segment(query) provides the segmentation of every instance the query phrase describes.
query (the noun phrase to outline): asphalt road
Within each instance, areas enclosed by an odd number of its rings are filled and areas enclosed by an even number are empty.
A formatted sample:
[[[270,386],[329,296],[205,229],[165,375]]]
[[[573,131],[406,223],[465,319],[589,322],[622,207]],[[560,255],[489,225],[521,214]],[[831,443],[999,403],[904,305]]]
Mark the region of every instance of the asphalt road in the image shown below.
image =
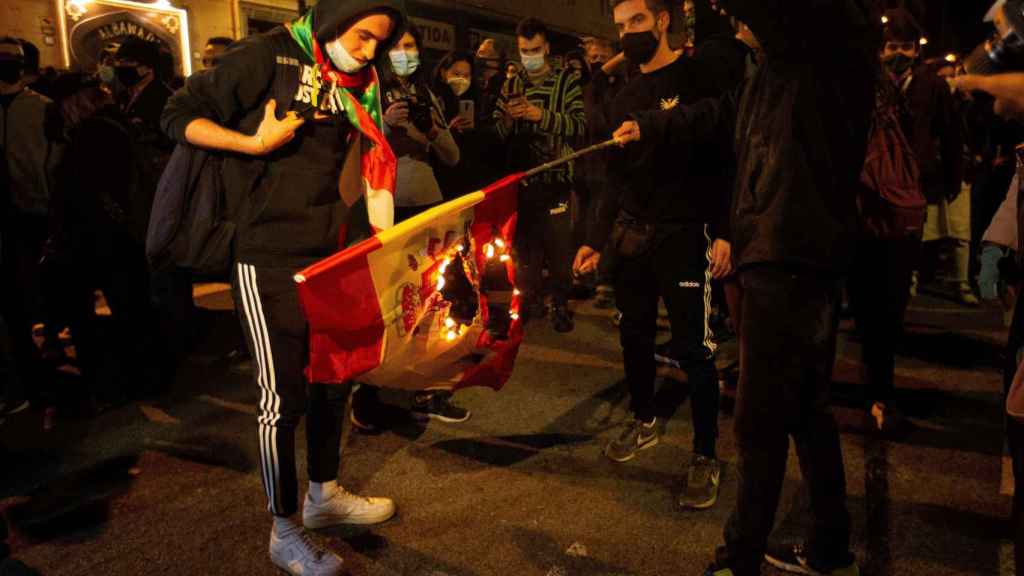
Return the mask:
[[[661,444],[628,464],[612,464],[600,452],[626,413],[620,400],[611,422],[595,429],[595,415],[621,397],[621,356],[610,314],[577,302],[577,331],[560,336],[543,323],[531,326],[513,378],[502,392],[478,389],[461,392],[456,400],[474,412],[471,421],[457,425],[415,423],[398,408],[410,400],[394,392],[384,396],[395,408],[396,426],[378,437],[351,433],[344,450],[340,481],[353,492],[394,497],[399,507],[398,518],[370,530],[337,529],[316,535],[344,557],[351,574],[430,576],[583,576],[700,574],[710,559],[735,498],[735,449],[728,410],[722,412],[719,452],[725,463],[721,500],[713,510],[697,513],[678,512],[673,505],[690,453],[692,435],[685,384],[666,376],[659,397],[666,427]],[[221,292],[200,299],[211,310],[203,334],[171,394],[154,402],[129,404],[89,421],[60,420],[52,431],[42,432],[42,411],[34,410],[10,419],[0,430],[4,459],[0,509],[12,527],[13,556],[44,575],[276,574],[266,557],[269,520],[258,473],[254,417],[257,394],[249,365],[226,357],[237,344],[237,325]],[[997,310],[967,310],[933,295],[922,295],[911,306],[906,350],[898,362],[897,382],[914,428],[895,442],[868,436],[859,406],[858,344],[844,335],[836,372],[836,414],[841,424],[855,552],[866,574],[947,576],[1012,574],[1000,403],[1001,316]],[[810,522],[795,455],[791,453],[777,537],[795,541]],[[305,462],[302,441],[297,461]]]

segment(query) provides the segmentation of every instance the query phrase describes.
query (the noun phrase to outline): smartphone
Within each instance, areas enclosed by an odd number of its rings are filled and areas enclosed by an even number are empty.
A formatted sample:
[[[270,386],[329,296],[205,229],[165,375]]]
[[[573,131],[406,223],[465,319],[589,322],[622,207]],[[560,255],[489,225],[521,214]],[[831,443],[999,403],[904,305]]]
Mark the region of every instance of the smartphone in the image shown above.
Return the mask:
[[[471,100],[461,100],[459,103],[459,111],[458,116],[466,119],[469,123],[469,129],[475,129],[475,103]]]

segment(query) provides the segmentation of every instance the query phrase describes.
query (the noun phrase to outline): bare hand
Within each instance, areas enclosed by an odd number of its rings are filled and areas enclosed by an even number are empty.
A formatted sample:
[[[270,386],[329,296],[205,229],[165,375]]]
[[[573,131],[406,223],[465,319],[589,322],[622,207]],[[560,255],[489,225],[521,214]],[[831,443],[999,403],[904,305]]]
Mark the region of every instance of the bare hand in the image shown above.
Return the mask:
[[[583,275],[595,271],[599,265],[601,254],[588,246],[585,245],[580,247],[574,260],[573,266],[573,270],[576,275]]]
[[[733,271],[731,252],[731,244],[726,240],[718,239],[713,242],[711,253],[711,270],[712,276],[716,279],[721,279],[730,275]]]
[[[470,119],[463,116],[457,116],[451,120],[447,127],[452,130],[462,131],[472,129],[473,123]]]
[[[389,106],[384,115],[384,119],[387,124],[392,127],[403,127],[408,123],[409,111],[407,102],[403,101],[399,101]]]
[[[268,154],[280,148],[293,139],[298,128],[304,124],[304,120],[293,111],[289,111],[283,120],[278,120],[276,114],[276,101],[272,99],[266,103],[264,116],[253,138],[254,142],[253,151],[254,155],[263,155]]]
[[[641,135],[639,125],[634,121],[626,121],[613,134],[613,139],[617,142],[619,146],[624,146],[631,142],[639,142],[641,139]]]
[[[623,52],[620,52],[602,65],[602,70],[605,74],[610,76],[613,75],[622,69],[628,61]]]

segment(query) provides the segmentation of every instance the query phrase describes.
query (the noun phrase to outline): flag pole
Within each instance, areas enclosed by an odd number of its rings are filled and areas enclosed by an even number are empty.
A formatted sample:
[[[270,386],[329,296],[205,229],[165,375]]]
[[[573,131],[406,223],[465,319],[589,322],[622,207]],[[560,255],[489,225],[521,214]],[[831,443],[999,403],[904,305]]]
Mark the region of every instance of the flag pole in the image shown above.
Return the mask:
[[[528,171],[523,174],[524,178],[528,178],[550,169],[554,168],[595,152],[618,145],[618,141],[613,138],[598,144],[593,145],[556,160],[538,166]]]

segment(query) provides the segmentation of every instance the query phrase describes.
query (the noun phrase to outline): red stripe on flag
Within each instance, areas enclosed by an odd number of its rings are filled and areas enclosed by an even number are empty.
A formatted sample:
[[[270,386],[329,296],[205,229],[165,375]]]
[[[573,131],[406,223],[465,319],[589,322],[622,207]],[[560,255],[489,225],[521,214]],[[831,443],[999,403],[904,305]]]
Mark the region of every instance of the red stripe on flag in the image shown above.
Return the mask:
[[[380,364],[385,326],[368,260],[368,255],[382,246],[377,238],[373,237],[303,270],[299,275],[303,280],[298,283],[299,298],[310,324],[310,362],[307,368],[307,378],[312,382],[341,383],[356,375],[376,368]]]

